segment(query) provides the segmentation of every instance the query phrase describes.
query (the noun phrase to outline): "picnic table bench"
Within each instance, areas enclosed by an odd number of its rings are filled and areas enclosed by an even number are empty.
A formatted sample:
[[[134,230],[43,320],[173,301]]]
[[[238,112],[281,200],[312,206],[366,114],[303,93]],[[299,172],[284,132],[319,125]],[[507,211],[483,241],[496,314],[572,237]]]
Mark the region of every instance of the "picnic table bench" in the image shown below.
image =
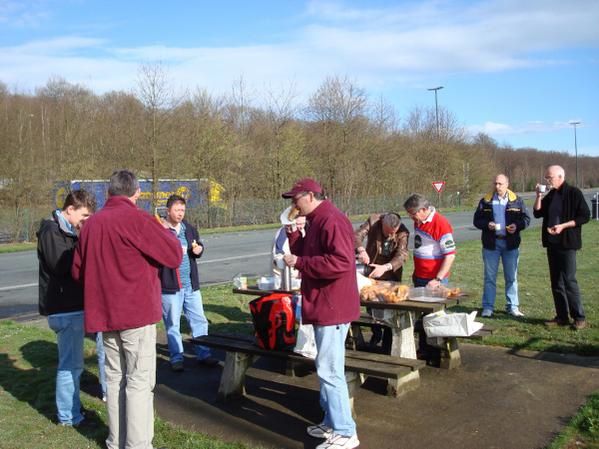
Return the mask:
[[[447,337],[439,338],[437,344],[441,349],[440,368],[449,369],[457,368],[461,363],[461,358],[459,350],[459,346],[457,338],[462,338],[481,339],[492,334],[494,330],[491,326],[485,325],[482,329],[467,337]],[[366,326],[371,328],[375,325],[387,327],[391,327],[388,322],[374,317],[370,314],[362,313],[359,318],[351,323],[350,330],[350,338],[353,349],[357,349],[366,347],[361,328]],[[426,314],[439,310],[438,306],[432,305],[438,303],[418,303],[420,304],[407,305],[406,309],[414,312]]]
[[[259,347],[253,342],[253,338],[247,336],[213,334],[189,339],[192,343],[226,351],[225,362],[218,391],[218,399],[225,401],[231,398],[245,395],[245,377],[247,369],[251,366],[257,357],[268,357],[284,360],[296,366],[301,365],[314,367],[314,360],[289,351],[275,350],[266,350]],[[361,351],[347,350],[345,360],[346,379],[350,397],[350,401],[353,411],[353,399],[356,388],[363,382],[364,376],[374,376],[388,379],[387,394],[395,396],[399,396],[410,389],[416,388],[419,384],[413,382],[409,385],[402,383],[401,379],[426,366],[425,362],[414,359],[406,359],[380,354],[369,353]]]

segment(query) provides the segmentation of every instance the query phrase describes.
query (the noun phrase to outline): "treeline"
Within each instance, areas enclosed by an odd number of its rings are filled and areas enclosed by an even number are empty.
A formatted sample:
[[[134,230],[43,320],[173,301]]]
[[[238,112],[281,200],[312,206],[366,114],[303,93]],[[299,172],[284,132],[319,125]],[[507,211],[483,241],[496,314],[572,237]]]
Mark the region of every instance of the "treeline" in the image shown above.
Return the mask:
[[[176,95],[162,66],[142,66],[133,92],[114,91],[99,96],[85,87],[54,78],[32,93],[15,92],[0,82],[0,204],[3,210],[0,229],[13,229],[16,236],[24,226],[35,227],[35,218],[53,204],[52,191],[56,182],[75,179],[106,179],[115,168],[130,168],[145,178],[209,178],[224,186],[224,207],[212,225],[234,224],[247,208],[254,214],[250,221],[273,221],[281,204],[279,195],[299,177],[312,176],[321,181],[338,204],[349,213],[364,213],[379,209],[398,207],[410,192],[422,192],[437,200],[431,188],[432,180],[444,180],[446,184],[443,201],[473,204],[482,192],[488,190],[493,175],[498,172],[507,173],[516,191],[530,190],[542,177],[544,167],[550,163],[563,164],[570,180],[574,179],[574,158],[567,154],[501,146],[484,133],[470,138],[449,111],[440,108],[438,133],[434,109],[414,109],[405,117],[399,117],[383,98],[372,100],[365,91],[347,79],[336,77],[326,79],[304,104],[297,103],[293,89],[250,95],[242,79],[233,86],[229,95],[216,96],[202,89]],[[599,186],[599,158],[579,157],[579,181],[584,186]],[[254,204],[275,204],[258,209]]]

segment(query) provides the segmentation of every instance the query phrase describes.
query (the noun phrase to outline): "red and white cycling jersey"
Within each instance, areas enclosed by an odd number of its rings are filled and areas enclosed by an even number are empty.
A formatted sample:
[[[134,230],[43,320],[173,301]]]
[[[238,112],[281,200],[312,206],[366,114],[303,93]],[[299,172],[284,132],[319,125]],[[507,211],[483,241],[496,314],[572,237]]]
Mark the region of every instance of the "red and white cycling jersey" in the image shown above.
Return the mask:
[[[456,252],[455,242],[453,236],[453,230],[448,220],[433,208],[432,211],[424,223],[415,223],[414,254],[415,276],[419,278],[428,279],[432,279],[436,277],[445,257]]]

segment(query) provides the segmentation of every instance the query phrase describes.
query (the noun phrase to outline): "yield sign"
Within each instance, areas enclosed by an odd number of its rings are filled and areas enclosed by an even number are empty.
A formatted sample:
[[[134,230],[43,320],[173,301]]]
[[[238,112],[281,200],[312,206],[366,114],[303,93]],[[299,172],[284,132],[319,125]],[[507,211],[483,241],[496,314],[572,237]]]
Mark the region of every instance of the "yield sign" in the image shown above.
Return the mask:
[[[438,193],[440,193],[443,189],[445,185],[445,181],[435,181],[431,183],[433,184],[432,185],[437,192]]]

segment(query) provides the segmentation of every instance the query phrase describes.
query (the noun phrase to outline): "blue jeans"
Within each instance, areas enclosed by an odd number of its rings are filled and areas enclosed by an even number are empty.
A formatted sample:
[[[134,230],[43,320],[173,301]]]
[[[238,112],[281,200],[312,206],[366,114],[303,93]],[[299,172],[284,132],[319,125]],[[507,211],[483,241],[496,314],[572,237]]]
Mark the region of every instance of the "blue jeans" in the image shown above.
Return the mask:
[[[356,426],[351,414],[348,390],[345,375],[344,365],[345,359],[345,342],[349,327],[349,323],[325,326],[313,325],[317,349],[317,355],[315,362],[320,385],[320,405],[324,412],[323,424],[332,428],[335,433],[345,436],[353,436],[356,432]]]
[[[496,239],[496,250],[482,249],[482,254],[484,265],[484,288],[482,302],[483,309],[493,310],[496,296],[496,281],[500,257],[502,262],[505,282],[506,310],[509,312],[518,309],[519,305],[518,292],[517,273],[519,258],[519,248],[508,250],[506,240]]]
[[[433,278],[421,278],[413,276],[412,280],[413,280],[414,287],[426,287],[427,285]],[[447,285],[449,281],[449,277],[445,277],[447,278],[442,279],[440,283],[443,285]]]
[[[101,387],[102,394],[103,398],[106,397],[107,388],[106,384],[105,363],[105,353],[103,341],[103,335],[101,331],[96,334],[96,350],[98,366],[99,374],[99,380]]]
[[[193,337],[197,337],[207,335],[208,331],[208,321],[205,316],[203,308],[202,297],[199,290],[193,291],[191,286],[183,288],[174,294],[162,294],[162,302],[163,320],[166,328],[168,345],[170,356],[170,363],[183,362],[183,348],[182,339],[180,331],[180,323],[182,311],[185,314]],[[211,352],[209,348],[202,346],[194,345],[194,351],[198,359],[202,360],[211,356]]]
[[[49,327],[57,334],[58,362],[56,380],[56,397],[57,415],[59,423],[69,425],[78,425],[84,418],[81,412],[80,393],[80,377],[83,371],[84,363],[84,354],[83,350],[84,340],[84,313],[82,311],[49,315],[48,320]]]

